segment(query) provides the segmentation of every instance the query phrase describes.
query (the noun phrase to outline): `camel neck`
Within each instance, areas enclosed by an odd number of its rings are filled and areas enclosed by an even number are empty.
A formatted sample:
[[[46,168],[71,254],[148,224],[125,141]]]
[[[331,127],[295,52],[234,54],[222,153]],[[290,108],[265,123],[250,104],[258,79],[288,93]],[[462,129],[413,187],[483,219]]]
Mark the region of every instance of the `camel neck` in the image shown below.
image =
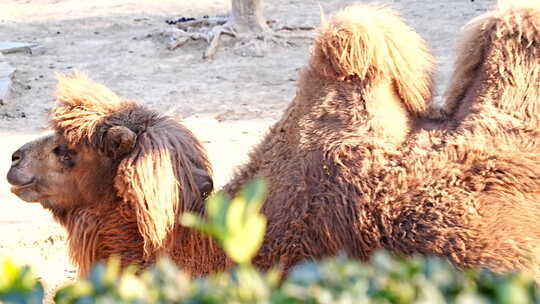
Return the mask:
[[[232,262],[226,255],[219,244],[209,237],[198,232],[181,226],[176,232],[177,238],[171,257],[180,268],[190,272],[191,275],[196,277],[215,272],[224,271],[228,269],[232,266]]]

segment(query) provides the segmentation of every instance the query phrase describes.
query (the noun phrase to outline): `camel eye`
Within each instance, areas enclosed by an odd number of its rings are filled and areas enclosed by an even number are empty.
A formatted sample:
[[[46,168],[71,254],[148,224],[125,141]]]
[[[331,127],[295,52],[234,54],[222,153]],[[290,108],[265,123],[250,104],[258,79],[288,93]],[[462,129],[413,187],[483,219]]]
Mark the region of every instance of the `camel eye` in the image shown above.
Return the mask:
[[[59,145],[60,146],[56,146],[52,151],[56,156],[62,156],[67,154],[67,150],[68,150],[65,146]]]
[[[56,146],[52,151],[56,156],[57,154],[57,156],[61,154],[61,146]]]
[[[74,166],[75,164],[72,160],[72,156],[75,155],[75,151],[72,150],[63,145],[60,145],[55,147],[52,151],[58,158],[60,162],[70,167]]]

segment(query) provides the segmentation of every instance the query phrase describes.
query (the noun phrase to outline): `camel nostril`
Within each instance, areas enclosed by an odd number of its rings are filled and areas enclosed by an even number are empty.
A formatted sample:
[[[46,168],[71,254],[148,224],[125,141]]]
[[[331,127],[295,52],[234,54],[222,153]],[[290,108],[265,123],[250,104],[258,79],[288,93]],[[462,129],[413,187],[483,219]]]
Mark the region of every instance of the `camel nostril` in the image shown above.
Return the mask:
[[[12,158],[12,164],[10,165],[15,166],[18,164],[19,164],[22,159],[22,153],[18,151],[17,151],[13,153]]]

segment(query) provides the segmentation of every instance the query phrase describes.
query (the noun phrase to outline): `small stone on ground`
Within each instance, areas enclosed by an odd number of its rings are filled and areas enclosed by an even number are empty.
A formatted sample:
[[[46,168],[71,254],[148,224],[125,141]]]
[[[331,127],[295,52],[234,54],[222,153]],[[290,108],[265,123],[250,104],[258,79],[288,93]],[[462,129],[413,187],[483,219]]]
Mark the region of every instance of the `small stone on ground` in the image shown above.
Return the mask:
[[[35,43],[19,42],[4,41],[0,41],[0,53],[5,54],[13,53],[18,52],[26,52],[32,54],[34,49],[40,48],[39,47],[39,45]]]

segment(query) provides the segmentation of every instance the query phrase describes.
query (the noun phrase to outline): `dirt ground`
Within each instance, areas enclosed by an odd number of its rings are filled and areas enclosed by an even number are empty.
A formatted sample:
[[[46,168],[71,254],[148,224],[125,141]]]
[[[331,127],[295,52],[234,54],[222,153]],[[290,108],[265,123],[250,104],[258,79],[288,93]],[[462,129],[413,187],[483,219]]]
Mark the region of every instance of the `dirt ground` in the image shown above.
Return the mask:
[[[0,256],[12,256],[20,263],[31,264],[49,288],[74,278],[75,274],[67,256],[64,232],[38,204],[24,203],[11,194],[5,178],[12,152],[29,139],[34,138],[46,130],[46,114],[54,102],[52,95],[57,75],[78,70],[103,83],[125,98],[133,99],[157,109],[171,112],[183,118],[186,124],[206,145],[215,169],[215,181],[218,188],[226,182],[234,167],[244,161],[249,150],[261,137],[270,124],[277,119],[294,95],[298,70],[305,65],[309,54],[310,40],[293,40],[294,46],[269,45],[265,57],[244,57],[234,54],[232,41],[225,41],[213,61],[204,61],[201,56],[206,46],[205,42],[193,41],[174,51],[167,50],[162,41],[148,36],[168,26],[164,21],[170,18],[225,15],[229,10],[229,0],[94,0],[90,1],[70,0],[1,0],[0,5],[0,41],[18,41],[35,42],[45,47],[42,54],[17,53],[5,55],[5,59],[16,68],[14,82],[9,99],[0,108]],[[451,72],[456,34],[466,22],[494,5],[495,0],[441,0],[437,1],[417,0],[380,1],[400,11],[407,22],[425,38],[436,56],[438,65],[436,97],[438,101]],[[283,25],[317,26],[320,20],[319,2],[327,14],[356,1],[334,0],[316,1],[294,0],[266,1],[265,16]]]

